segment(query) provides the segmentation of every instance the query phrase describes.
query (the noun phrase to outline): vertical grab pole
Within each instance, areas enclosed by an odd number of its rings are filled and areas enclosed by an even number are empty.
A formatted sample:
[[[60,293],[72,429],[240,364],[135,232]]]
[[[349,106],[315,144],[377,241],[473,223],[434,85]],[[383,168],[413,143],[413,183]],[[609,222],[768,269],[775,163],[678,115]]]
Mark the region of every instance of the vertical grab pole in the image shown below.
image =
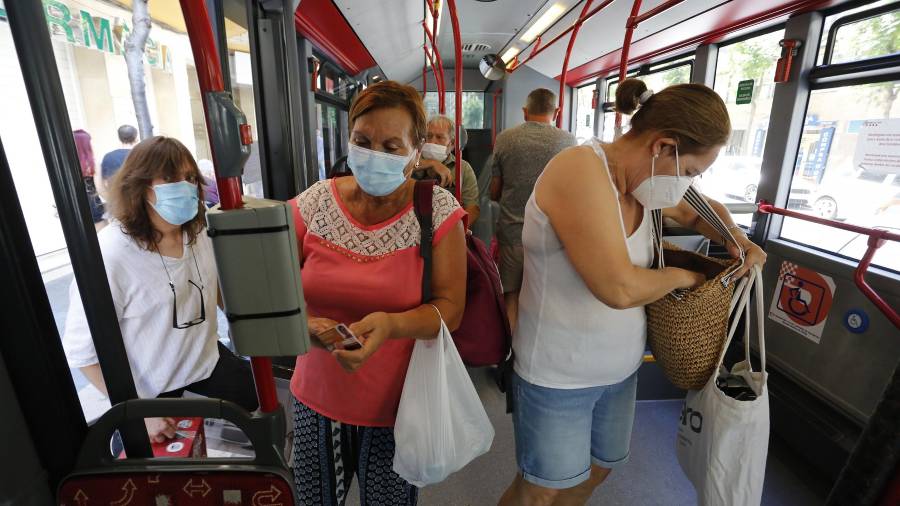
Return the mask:
[[[558,113],[556,120],[556,124],[557,128],[562,128],[563,118],[563,111],[565,100],[565,90],[566,80],[570,56],[572,51],[578,34],[583,23],[583,19],[589,10],[593,0],[587,0],[572,31],[565,55],[560,78]]]
[[[626,30],[621,55],[621,59],[619,69],[619,83],[623,82],[626,77],[629,57],[629,52],[634,30],[636,26],[636,21],[640,11],[642,0],[634,0],[631,12],[626,24]],[[622,114],[616,111],[615,124],[615,138],[621,137],[622,123]]]
[[[224,91],[224,81],[205,1],[201,0],[180,0],[195,61],[200,88],[204,99],[203,104],[207,122],[207,128],[211,129],[206,98],[211,93]],[[279,407],[270,357],[251,357],[251,364],[256,388],[261,410],[267,413],[276,411]],[[226,210],[240,209],[243,205],[241,193],[240,177],[219,177],[217,155],[213,145],[212,153],[216,175],[216,180],[220,198],[221,209]],[[214,138],[212,130],[209,138]]]
[[[444,73],[442,59],[439,50],[436,45],[436,40],[432,31],[428,28],[427,23],[423,21],[423,26],[426,35],[431,42],[432,52],[427,54],[432,55],[432,68],[434,72],[438,94],[439,108],[439,113],[444,115],[445,109],[445,96]]]
[[[455,192],[457,200],[461,203],[461,191],[462,185],[461,176],[462,158],[460,142],[460,137],[462,117],[462,64],[461,36],[455,0],[447,0],[448,9],[450,16],[453,31],[455,55],[455,134],[455,138],[454,142],[455,146]]]

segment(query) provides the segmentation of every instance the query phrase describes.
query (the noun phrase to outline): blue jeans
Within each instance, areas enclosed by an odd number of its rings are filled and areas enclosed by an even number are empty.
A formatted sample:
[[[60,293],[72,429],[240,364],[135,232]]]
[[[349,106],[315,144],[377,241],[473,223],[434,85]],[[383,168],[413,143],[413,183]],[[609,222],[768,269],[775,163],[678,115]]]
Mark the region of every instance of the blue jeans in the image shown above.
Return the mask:
[[[515,403],[513,418],[518,466],[525,480],[539,486],[556,489],[571,488],[589,479],[592,464],[609,469],[624,463],[628,460],[635,407],[637,372],[615,385],[575,389],[554,389],[531,384],[514,373],[513,380]]]

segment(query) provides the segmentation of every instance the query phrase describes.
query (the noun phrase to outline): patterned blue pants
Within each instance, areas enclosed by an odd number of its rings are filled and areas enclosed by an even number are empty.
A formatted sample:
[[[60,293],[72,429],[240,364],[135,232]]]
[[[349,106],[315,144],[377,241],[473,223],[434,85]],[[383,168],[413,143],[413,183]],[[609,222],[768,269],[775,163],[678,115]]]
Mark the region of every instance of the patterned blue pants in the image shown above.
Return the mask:
[[[293,398],[294,428],[294,455],[293,470],[297,493],[298,504],[305,506],[344,506],[354,474],[360,479],[360,506],[416,506],[418,489],[401,478],[392,469],[395,445],[393,428],[355,426],[332,420],[314,411],[297,400]]]

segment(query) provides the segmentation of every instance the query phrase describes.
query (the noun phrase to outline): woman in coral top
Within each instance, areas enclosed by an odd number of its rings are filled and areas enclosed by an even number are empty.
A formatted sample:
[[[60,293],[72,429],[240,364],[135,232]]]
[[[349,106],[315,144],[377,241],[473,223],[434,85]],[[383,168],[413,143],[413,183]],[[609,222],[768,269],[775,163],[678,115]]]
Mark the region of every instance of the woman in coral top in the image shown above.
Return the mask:
[[[449,192],[436,186],[433,191],[433,237],[432,300],[422,304],[421,283],[424,263],[419,255],[420,228],[413,209],[414,182],[409,176],[418,163],[426,129],[424,107],[417,90],[388,80],[369,87],[356,98],[349,112],[350,130],[348,164],[354,175],[317,182],[293,201],[301,259],[301,270],[311,332],[317,335],[343,322],[363,343],[362,349],[328,351],[321,346],[298,358],[291,384],[294,401],[294,472],[300,505],[343,505],[354,473],[359,477],[361,505],[414,505],[418,490],[392,471],[394,448],[393,428],[414,339],[433,339],[439,331],[441,316],[451,330],[458,326],[464,310],[466,268],[463,211]]]

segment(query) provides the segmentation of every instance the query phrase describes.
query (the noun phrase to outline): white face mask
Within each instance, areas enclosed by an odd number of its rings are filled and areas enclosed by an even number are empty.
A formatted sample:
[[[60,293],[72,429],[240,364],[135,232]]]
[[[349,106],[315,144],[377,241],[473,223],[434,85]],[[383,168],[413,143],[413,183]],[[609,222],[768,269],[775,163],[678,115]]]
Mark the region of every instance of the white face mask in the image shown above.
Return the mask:
[[[650,210],[669,208],[677,206],[693,181],[692,177],[680,175],[680,164],[677,147],[675,145],[676,167],[676,176],[655,175],[655,161],[658,155],[654,156],[651,160],[651,176],[639,184],[631,193],[634,198],[640,202],[645,209]]]
[[[447,156],[447,146],[431,143],[425,143],[422,149],[422,158],[439,161],[443,161]]]

